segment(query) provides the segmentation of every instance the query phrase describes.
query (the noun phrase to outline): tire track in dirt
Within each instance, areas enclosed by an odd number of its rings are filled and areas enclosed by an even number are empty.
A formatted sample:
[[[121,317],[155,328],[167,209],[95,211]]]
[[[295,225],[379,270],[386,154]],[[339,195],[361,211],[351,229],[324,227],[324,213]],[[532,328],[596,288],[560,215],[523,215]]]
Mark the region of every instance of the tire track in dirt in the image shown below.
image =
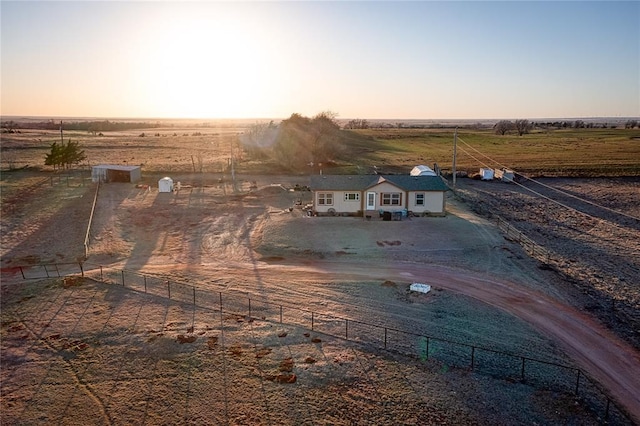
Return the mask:
[[[76,389],[82,389],[89,398],[94,401],[97,408],[105,424],[110,425],[114,424],[113,420],[106,409],[105,404],[101,397],[95,392],[93,388],[74,367],[70,361],[63,356],[58,356],[55,361],[61,361],[66,365],[68,374],[72,379],[75,384],[74,393]],[[37,333],[34,329],[30,327],[30,322],[26,321],[19,317],[18,321],[35,339],[38,343],[43,345],[55,354],[59,353],[60,349],[51,344],[48,339],[42,337],[42,333]],[[71,397],[68,404],[64,408],[63,412],[66,412],[72,399]],[[47,370],[47,376],[54,363],[53,361]],[[57,316],[60,311],[57,311],[51,321]],[[84,311],[76,324],[81,320],[84,315]],[[92,301],[91,299],[86,308],[91,305]],[[44,377],[43,379],[39,386],[44,383]],[[35,342],[31,347],[35,348]],[[39,393],[36,390],[35,394]],[[65,301],[69,299],[70,295]]]

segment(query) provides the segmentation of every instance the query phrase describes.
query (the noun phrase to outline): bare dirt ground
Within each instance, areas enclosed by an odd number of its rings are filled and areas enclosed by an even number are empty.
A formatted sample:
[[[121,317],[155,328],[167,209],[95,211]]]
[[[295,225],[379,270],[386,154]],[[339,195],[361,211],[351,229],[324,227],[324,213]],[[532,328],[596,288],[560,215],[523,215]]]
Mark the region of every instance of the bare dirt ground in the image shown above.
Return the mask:
[[[539,178],[535,182],[523,180],[521,185],[507,184],[494,181],[485,182],[466,179],[461,179],[458,193],[472,210],[490,218],[499,215],[550,252],[550,257],[547,266],[557,272],[563,279],[558,281],[566,293],[571,294],[575,305],[593,314],[609,328],[640,349],[640,178],[565,179],[561,178]],[[557,203],[552,202],[542,196],[553,198]]]
[[[146,299],[99,285],[88,284],[66,287],[60,283],[50,284],[39,299],[32,288],[18,281],[15,266],[30,263],[75,260],[83,256],[84,231],[93,196],[92,188],[44,184],[34,176],[29,198],[22,183],[13,196],[9,178],[3,178],[2,253],[3,283],[3,412],[7,420],[28,423],[51,421],[73,423],[82,418],[80,402],[69,395],[85,395],[106,424],[180,422],[223,424],[386,424],[398,418],[405,424],[591,424],[599,421],[596,415],[562,396],[458,371],[443,373],[442,366],[395,359],[338,342],[310,344],[302,329],[273,330],[273,324],[239,323],[237,319],[187,312],[170,319],[173,303]],[[204,182],[182,175],[183,190],[174,194],[161,194],[128,184],[111,184],[102,186],[92,229],[88,265],[101,265],[165,276],[207,289],[236,293],[445,338],[564,363],[572,361],[602,383],[618,403],[640,419],[640,381],[631,372],[640,370],[638,350],[615,335],[612,329],[624,337],[633,335],[597,321],[597,309],[586,309],[580,288],[567,281],[562,269],[550,269],[529,258],[516,243],[504,239],[496,227],[451,196],[445,218],[415,218],[399,222],[366,221],[356,218],[310,218],[298,209],[288,210],[299,197],[304,204],[309,193],[288,191],[270,184],[307,184],[302,177],[244,177],[237,193],[229,183]],[[637,315],[637,263],[633,263],[635,240],[629,244],[630,273],[617,281],[627,286],[623,297],[616,293],[616,308]],[[298,379],[292,387],[268,379],[291,357]],[[429,282],[436,290],[427,299],[415,299],[406,290],[412,281]],[[44,367],[27,386],[15,380],[22,368]],[[61,390],[64,383],[75,390],[60,401],[53,401],[49,390]],[[197,342],[180,345],[176,339],[188,332],[190,323]],[[116,370],[90,376],[90,366],[106,369],[106,363]],[[284,345],[278,335],[285,331],[296,339]],[[105,336],[113,317],[123,324]],[[147,364],[146,372],[128,374],[139,363]],[[628,202],[625,212],[637,216],[635,203]],[[212,337],[225,342],[212,349],[208,344]],[[99,319],[86,326],[89,311]],[[171,359],[167,372],[160,352]],[[39,406],[50,406],[48,414],[40,415]],[[304,363],[307,356],[326,362]],[[273,352],[259,358],[263,346]],[[348,359],[345,370],[335,366]],[[258,190],[248,191],[255,180]],[[103,384],[112,391],[96,389]]]

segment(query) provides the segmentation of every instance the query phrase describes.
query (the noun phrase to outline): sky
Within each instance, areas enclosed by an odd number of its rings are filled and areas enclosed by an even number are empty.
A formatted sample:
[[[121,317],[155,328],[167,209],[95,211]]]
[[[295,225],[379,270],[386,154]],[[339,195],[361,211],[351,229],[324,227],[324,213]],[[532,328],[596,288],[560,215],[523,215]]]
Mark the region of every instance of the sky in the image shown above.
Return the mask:
[[[375,1],[198,2],[174,1],[108,2],[86,1],[4,1],[0,2],[0,115],[11,116],[126,118],[285,118],[294,113],[310,116],[329,110],[341,118],[386,119],[485,119],[611,117],[640,117],[640,1],[551,1]]]

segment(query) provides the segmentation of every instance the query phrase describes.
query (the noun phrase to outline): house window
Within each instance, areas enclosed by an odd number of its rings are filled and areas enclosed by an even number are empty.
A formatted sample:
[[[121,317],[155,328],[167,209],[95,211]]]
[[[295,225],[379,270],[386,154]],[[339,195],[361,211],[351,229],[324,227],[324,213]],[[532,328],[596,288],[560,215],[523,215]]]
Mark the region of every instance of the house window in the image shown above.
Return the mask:
[[[318,205],[333,205],[333,193],[318,193]]]
[[[360,197],[360,194],[358,193],[345,193],[344,196],[344,201],[359,201]]]
[[[401,205],[401,193],[382,193],[381,196],[381,205],[390,206],[397,206]]]
[[[425,198],[425,194],[423,193],[416,193],[415,196],[415,205],[418,206],[424,206]]]

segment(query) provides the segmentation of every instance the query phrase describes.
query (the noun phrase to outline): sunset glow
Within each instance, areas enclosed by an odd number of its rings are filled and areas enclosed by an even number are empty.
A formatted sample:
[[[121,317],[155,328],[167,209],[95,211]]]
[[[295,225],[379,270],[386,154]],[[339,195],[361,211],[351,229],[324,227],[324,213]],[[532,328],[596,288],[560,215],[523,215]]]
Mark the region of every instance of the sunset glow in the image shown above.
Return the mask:
[[[140,66],[136,67],[133,78],[137,81],[137,98],[146,103],[145,108],[151,116],[178,117],[250,117],[265,113],[261,109],[269,105],[271,95],[269,87],[278,77],[275,57],[270,57],[267,42],[251,25],[238,26],[236,22],[221,21],[213,25],[204,17],[161,20],[166,24],[149,26],[138,46]]]
[[[343,118],[478,118],[640,116],[640,2],[625,2],[193,2],[10,2],[1,2],[1,115],[24,115],[103,117],[198,117],[221,118],[286,117],[295,111],[307,116],[331,109]]]

